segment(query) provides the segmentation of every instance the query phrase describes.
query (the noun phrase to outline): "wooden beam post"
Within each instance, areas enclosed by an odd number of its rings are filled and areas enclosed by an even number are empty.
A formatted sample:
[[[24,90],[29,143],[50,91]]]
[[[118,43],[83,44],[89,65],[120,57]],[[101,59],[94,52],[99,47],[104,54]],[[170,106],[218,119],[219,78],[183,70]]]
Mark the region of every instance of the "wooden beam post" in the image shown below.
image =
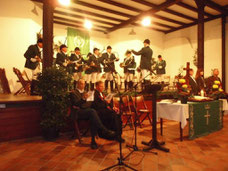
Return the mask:
[[[226,40],[225,42],[226,34],[226,28],[225,30],[226,24],[226,16],[223,16],[221,21],[222,23],[221,22],[222,26],[222,86],[225,91],[226,87],[226,59],[225,61],[226,55]]]
[[[195,0],[196,4],[198,8],[198,62],[197,60],[198,64],[198,68],[200,68],[204,70],[204,11],[205,3],[204,1],[206,0]]]
[[[51,67],[53,62],[53,15],[54,7],[53,0],[47,0],[43,1],[43,69],[48,68],[46,67]]]

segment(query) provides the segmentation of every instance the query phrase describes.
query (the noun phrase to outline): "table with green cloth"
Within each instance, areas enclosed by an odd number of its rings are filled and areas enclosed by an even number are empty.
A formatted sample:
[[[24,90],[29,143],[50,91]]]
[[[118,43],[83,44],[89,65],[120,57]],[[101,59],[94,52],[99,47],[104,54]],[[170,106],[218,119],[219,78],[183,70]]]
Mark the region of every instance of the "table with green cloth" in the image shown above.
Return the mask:
[[[176,121],[180,122],[180,139],[182,142],[183,133],[183,129],[187,124],[187,120],[186,122],[187,118],[189,122],[189,139],[193,139],[202,136],[207,135],[212,132],[219,130],[223,127],[222,113],[223,109],[223,102],[220,100],[214,100],[216,101],[194,102],[188,102],[187,107],[188,105],[188,109],[184,104],[172,103],[164,103],[158,102],[157,105],[157,115],[161,122],[161,136],[163,133],[163,119],[173,120]]]
[[[214,100],[216,101],[200,102],[188,102],[189,108],[189,139],[193,139],[198,137],[210,134],[212,132],[220,130],[223,126],[223,117],[222,113],[223,109],[223,102],[220,100]]]

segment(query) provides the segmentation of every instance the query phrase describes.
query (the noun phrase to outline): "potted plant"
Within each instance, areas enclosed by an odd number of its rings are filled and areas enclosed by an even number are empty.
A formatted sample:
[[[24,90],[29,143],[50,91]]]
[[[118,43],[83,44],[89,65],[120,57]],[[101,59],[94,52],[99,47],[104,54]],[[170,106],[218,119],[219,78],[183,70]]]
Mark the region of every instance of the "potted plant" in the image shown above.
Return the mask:
[[[50,140],[57,138],[59,135],[59,130],[66,124],[65,120],[69,104],[68,96],[68,92],[69,86],[71,83],[71,79],[72,77],[63,69],[61,68],[51,67],[43,70],[43,72],[38,75],[38,82],[37,86],[38,92],[42,97],[42,115],[41,124],[43,135],[45,139]]]
[[[190,96],[190,89],[189,85],[186,84],[186,80],[184,78],[180,78],[177,83],[178,94],[179,98],[180,99],[182,104],[186,104],[189,96]]]

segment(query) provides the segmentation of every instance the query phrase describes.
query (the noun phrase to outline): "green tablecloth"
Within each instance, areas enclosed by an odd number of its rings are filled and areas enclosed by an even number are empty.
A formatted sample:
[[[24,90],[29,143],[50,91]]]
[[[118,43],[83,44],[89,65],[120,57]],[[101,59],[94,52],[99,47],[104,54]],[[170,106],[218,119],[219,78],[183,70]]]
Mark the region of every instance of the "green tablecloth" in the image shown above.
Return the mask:
[[[203,102],[188,102],[189,106],[189,139],[193,139],[198,137],[206,135],[212,132],[220,130],[223,126],[222,116],[222,101],[216,100],[217,101]]]

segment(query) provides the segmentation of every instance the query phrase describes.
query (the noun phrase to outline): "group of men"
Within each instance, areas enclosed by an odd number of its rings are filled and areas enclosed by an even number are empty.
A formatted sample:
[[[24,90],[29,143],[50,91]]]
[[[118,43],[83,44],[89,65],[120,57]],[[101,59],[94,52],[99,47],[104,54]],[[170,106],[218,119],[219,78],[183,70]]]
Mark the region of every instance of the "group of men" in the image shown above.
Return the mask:
[[[55,64],[66,69],[69,73],[73,75],[74,83],[74,87],[79,79],[84,78],[86,82],[86,89],[89,90],[89,88],[93,91],[95,83],[101,79],[102,67],[104,72],[103,77],[105,81],[105,88],[107,91],[109,83],[112,92],[114,89],[114,84],[117,88],[117,83],[115,84],[114,78],[116,74],[115,66],[115,62],[120,59],[112,52],[112,46],[107,46],[106,52],[101,54],[99,48],[94,48],[92,53],[88,53],[86,61],[82,56],[78,47],[75,48],[74,52],[69,57],[67,54],[67,47],[64,43],[60,46],[60,50],[57,54]],[[139,66],[141,73],[141,78],[143,78],[143,85],[144,85],[150,82],[150,73],[152,69],[152,58],[153,52],[150,46],[150,40],[145,38],[144,42],[144,47],[140,51],[128,50],[126,51],[124,59],[121,66],[124,71],[125,89],[129,89],[133,87],[133,82],[132,82],[134,74],[135,74],[136,66],[135,60],[133,54],[137,55],[141,55],[140,65]],[[31,77],[32,83],[35,82],[37,74],[40,70],[41,55],[41,51],[43,44],[42,38],[38,40],[36,45],[31,45],[25,53],[24,55],[26,58],[25,70]],[[157,74],[165,74],[165,69],[166,63],[162,58],[160,54],[158,57],[158,61],[155,68],[156,68]],[[82,72],[84,71],[85,75],[82,77]],[[33,95],[33,85],[31,91]]]
[[[115,62],[119,60],[112,51],[112,47],[108,45],[105,53],[101,54],[98,48],[93,48],[93,53],[89,53],[86,60],[82,57],[80,53],[80,49],[76,46],[74,53],[72,53],[70,57],[67,57],[67,45],[60,45],[60,51],[57,55],[56,60],[56,64],[61,67],[65,67],[68,71],[74,75],[75,85],[78,79],[82,78],[82,71],[85,70],[85,76],[84,76],[86,83],[86,90],[90,89],[93,90],[96,82],[101,79],[102,67],[103,66],[104,75],[103,76],[105,80],[105,89],[108,90],[108,85],[110,82],[110,87],[112,92],[114,90],[114,77],[116,72],[115,67]],[[152,58],[153,52],[150,46],[150,40],[145,38],[144,42],[144,47],[140,51],[128,50],[126,51],[124,59],[120,66],[123,68],[124,72],[125,85],[125,89],[131,89],[133,86],[133,77],[135,73],[136,67],[136,63],[133,54],[137,55],[141,55],[141,59],[139,68],[141,72],[141,78],[143,78],[143,85],[150,83],[150,73],[152,69]],[[166,64],[162,58],[160,54],[158,57],[158,62],[156,63],[156,67],[157,74],[165,74],[165,70]],[[117,87],[116,83],[115,87]]]
[[[111,101],[105,100],[105,97],[103,93],[104,89],[104,83],[101,81],[96,82],[96,87],[94,91],[94,100],[89,102],[87,101],[88,95],[85,90],[85,80],[81,79],[79,79],[77,83],[76,89],[70,93],[70,97],[72,106],[71,115],[72,120],[89,120],[90,122],[91,140],[91,148],[96,150],[97,146],[95,139],[96,134],[97,135],[102,138],[104,138],[110,140],[115,140],[119,141],[124,142],[125,140],[121,138],[122,125],[121,121],[121,117],[118,109],[112,106]]]
[[[191,88],[191,94],[194,95],[201,95],[201,93],[205,94],[209,94],[213,93],[213,86],[215,83],[216,80],[218,83],[218,89],[222,90],[222,83],[220,78],[219,77],[219,71],[216,67],[214,70],[213,68],[212,74],[211,76],[205,79],[204,77],[204,73],[202,69],[198,69],[194,78],[194,70],[192,69],[189,70],[189,84]]]
[[[87,91],[89,88],[93,91],[95,83],[101,79],[101,75],[102,69],[101,65],[103,65],[104,75],[106,81],[105,82],[105,86],[106,90],[110,81],[110,85],[112,92],[113,90],[113,83],[114,85],[113,78],[113,72],[115,72],[115,64],[114,62],[120,60],[111,52],[113,47],[109,46],[107,48],[107,52],[102,54],[100,54],[100,50],[98,48],[94,48],[92,53],[88,53],[86,61],[80,54],[80,49],[76,46],[74,53],[73,52],[69,58],[67,55],[67,46],[65,45],[61,45],[60,47],[60,51],[61,52],[57,53],[56,59],[56,63],[58,66],[66,68],[67,71],[72,74],[74,79],[74,80],[76,86],[77,81],[82,78],[82,72],[85,71],[85,75],[86,87]]]

